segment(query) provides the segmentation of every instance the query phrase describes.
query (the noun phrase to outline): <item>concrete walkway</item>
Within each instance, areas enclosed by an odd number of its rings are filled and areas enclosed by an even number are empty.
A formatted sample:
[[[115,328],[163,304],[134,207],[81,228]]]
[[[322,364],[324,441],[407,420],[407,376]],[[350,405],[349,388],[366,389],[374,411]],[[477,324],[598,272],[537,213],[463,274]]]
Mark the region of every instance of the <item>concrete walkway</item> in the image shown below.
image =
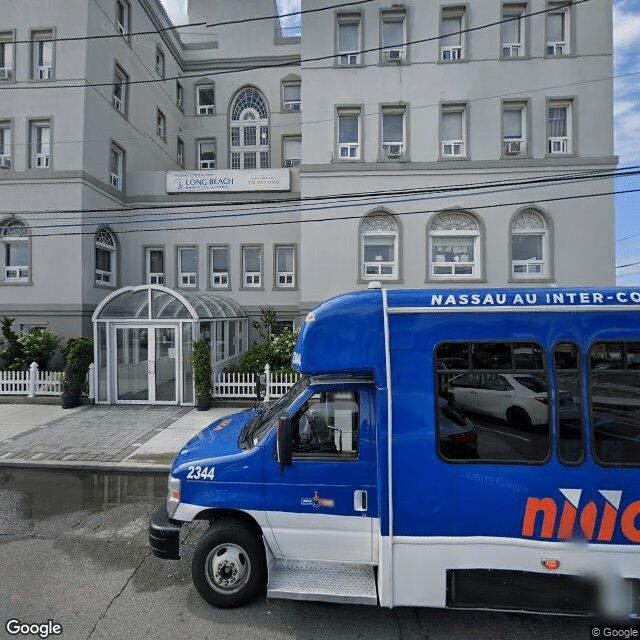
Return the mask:
[[[0,404],[0,466],[54,468],[113,471],[168,471],[175,455],[186,442],[203,428],[223,416],[243,410],[242,408],[213,408],[208,411],[198,411],[189,407],[149,405],[87,405],[72,409],[64,409],[56,405]]]

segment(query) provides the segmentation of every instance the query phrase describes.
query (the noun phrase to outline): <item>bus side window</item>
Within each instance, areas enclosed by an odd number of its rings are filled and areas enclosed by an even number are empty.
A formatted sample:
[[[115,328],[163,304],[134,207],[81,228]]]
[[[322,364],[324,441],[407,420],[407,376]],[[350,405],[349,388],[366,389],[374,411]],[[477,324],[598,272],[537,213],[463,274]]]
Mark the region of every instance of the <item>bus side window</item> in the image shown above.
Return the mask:
[[[590,362],[589,391],[591,410],[592,449],[595,459],[602,464],[611,465],[640,465],[640,342],[601,342],[592,345],[589,352]]]
[[[558,426],[557,435],[558,457],[561,462],[568,465],[577,464],[583,461],[585,453],[584,425],[581,398],[581,382],[579,349],[574,343],[557,343],[553,350],[556,382],[556,413]]]

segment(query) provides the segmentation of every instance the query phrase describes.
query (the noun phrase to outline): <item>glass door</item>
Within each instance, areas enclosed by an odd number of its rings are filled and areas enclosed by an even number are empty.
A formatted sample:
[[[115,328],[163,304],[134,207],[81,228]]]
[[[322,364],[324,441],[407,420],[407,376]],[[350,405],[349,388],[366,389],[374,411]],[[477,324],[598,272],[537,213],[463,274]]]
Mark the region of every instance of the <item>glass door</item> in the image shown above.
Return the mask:
[[[154,371],[155,402],[168,403],[173,403],[177,402],[177,378],[176,371],[177,367],[176,348],[176,329],[172,327],[163,327],[159,328],[155,328],[155,356]]]

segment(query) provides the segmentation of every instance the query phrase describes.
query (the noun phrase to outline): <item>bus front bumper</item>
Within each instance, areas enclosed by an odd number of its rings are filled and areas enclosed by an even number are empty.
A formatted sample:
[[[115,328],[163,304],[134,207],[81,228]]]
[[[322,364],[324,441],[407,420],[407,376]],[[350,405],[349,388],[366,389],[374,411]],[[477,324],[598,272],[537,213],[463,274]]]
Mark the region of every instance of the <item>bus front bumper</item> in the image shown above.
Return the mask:
[[[152,516],[149,526],[149,542],[154,554],[158,557],[164,559],[180,559],[179,551],[180,525],[179,523],[170,519],[167,512],[166,504],[162,504]]]

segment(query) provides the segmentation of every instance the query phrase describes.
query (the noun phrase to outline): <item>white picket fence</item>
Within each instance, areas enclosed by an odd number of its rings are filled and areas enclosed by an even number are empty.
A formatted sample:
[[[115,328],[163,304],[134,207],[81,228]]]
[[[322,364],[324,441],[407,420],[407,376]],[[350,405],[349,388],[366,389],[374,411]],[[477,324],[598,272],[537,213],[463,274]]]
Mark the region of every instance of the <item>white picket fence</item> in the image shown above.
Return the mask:
[[[298,374],[271,373],[268,363],[265,368],[264,374],[230,373],[214,374],[212,396],[216,398],[257,398],[257,383],[260,382],[260,388],[266,402],[285,394],[288,390],[299,378]]]
[[[0,371],[0,395],[26,395],[27,397],[44,396],[56,396],[62,394],[61,385],[63,374],[62,372],[57,372],[39,371],[38,366],[34,361],[27,371]],[[89,384],[89,397],[93,399],[93,364],[91,364],[88,376]]]

